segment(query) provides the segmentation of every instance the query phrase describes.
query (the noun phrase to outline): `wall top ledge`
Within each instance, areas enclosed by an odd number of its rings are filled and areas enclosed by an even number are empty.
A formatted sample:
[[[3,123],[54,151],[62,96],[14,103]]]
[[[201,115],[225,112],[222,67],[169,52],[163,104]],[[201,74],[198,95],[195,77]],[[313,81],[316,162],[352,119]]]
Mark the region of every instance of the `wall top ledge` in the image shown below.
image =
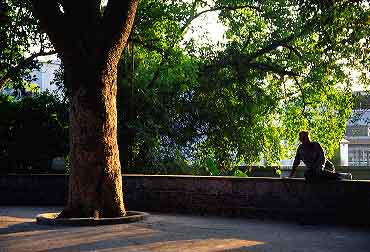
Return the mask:
[[[282,181],[290,183],[305,183],[305,180],[302,178],[290,178],[268,177],[243,177],[221,176],[204,176],[182,175],[157,175],[135,174],[124,174],[122,178],[129,177],[133,177],[132,178],[136,177],[161,178],[187,179],[204,180],[231,180],[236,181],[240,180],[241,181],[270,182],[282,182]],[[65,174],[17,174],[11,173],[13,174],[0,174],[0,177],[34,177],[32,178],[41,177],[69,177]],[[327,181],[322,183],[370,183],[370,180],[340,180],[336,181]]]
[[[213,179],[217,180],[221,179],[226,180],[241,180],[262,181],[280,181],[304,183],[306,179],[302,178],[291,178],[269,177],[243,177],[221,176],[204,176],[182,175],[155,175],[135,174],[124,174],[123,177],[144,177],[173,178],[195,179]],[[325,183],[353,183],[362,182],[369,183],[370,181],[370,180],[334,180],[330,181],[323,182]]]

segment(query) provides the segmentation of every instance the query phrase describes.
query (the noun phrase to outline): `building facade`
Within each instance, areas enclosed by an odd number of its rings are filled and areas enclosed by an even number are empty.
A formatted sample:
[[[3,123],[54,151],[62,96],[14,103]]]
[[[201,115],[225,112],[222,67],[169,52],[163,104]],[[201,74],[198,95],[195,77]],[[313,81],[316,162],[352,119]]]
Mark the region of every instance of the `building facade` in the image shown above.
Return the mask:
[[[347,123],[347,129],[345,138],[348,142],[348,166],[370,166],[370,110],[366,109],[356,109],[353,111],[354,117]]]
[[[56,70],[58,70],[61,64],[60,60],[58,59],[54,59],[56,60],[53,60],[42,62],[40,69],[32,72],[32,75],[36,77],[34,83],[38,85],[40,87],[40,91],[43,92],[48,90],[49,91],[53,91],[57,88],[56,86],[52,84]]]

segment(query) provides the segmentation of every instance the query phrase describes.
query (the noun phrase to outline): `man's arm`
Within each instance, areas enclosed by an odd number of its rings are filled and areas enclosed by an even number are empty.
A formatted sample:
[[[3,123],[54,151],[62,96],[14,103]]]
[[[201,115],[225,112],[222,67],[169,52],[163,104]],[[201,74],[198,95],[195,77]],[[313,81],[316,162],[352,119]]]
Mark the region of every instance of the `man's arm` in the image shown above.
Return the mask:
[[[325,154],[320,144],[319,143],[315,143],[316,145],[315,147],[317,152],[318,152],[317,160],[315,162],[316,166],[318,166],[322,168],[325,164],[326,159]]]
[[[300,156],[300,152],[299,151],[300,147],[298,147],[296,155],[293,163],[291,172],[289,176],[290,177],[294,177],[297,169],[299,165],[301,160]]]
[[[296,171],[300,163],[300,160],[296,161],[296,158],[293,163],[291,172],[289,176],[290,177],[294,177],[296,173]]]
[[[325,164],[326,159],[324,151],[319,143],[320,151],[320,156],[319,154],[320,161],[320,165],[322,166],[326,165]]]

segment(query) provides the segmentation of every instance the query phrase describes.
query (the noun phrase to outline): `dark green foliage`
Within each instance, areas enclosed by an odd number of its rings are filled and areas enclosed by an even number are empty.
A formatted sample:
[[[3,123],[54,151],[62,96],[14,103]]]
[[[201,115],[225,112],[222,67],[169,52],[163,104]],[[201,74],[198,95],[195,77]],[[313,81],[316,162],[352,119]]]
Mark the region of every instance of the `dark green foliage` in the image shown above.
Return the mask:
[[[147,167],[148,172],[153,173],[165,171],[169,173],[175,173],[175,170],[189,170],[188,162],[184,156],[187,146],[187,142],[196,134],[193,129],[189,129],[188,121],[183,122],[178,120],[178,110],[184,108],[180,105],[185,102],[182,98],[183,89],[189,78],[187,72],[191,72],[194,66],[185,56],[180,53],[171,55],[179,61],[164,64],[161,68],[161,76],[154,82],[153,87],[150,87],[151,79],[156,70],[155,61],[158,55],[154,53],[150,54],[144,49],[137,47],[135,57],[135,71],[140,72],[136,76],[135,80],[131,79],[131,73],[132,58],[127,56],[123,59],[121,71],[118,100],[119,124],[119,139],[120,153],[122,164],[126,172],[138,172]]]
[[[60,103],[52,95],[44,93],[27,96],[17,101],[13,97],[5,95],[0,95],[0,133],[1,137],[0,148],[0,168],[2,173],[7,172],[25,172],[29,173],[42,172],[49,172],[52,159],[56,157],[63,157],[67,156],[68,148],[68,114],[65,105]]]

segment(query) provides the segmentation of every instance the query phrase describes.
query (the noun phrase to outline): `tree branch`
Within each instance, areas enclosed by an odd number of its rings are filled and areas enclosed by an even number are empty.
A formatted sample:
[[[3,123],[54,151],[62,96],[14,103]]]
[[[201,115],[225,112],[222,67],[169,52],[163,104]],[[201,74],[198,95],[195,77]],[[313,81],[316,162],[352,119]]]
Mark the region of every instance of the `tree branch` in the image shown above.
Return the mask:
[[[65,15],[70,17],[74,19],[75,20],[79,20],[79,22],[83,24],[83,28],[91,30],[91,28],[95,28],[94,26],[98,23],[101,15],[100,14],[100,10],[101,0],[78,1],[70,0],[63,0],[63,4]],[[84,15],[84,19],[81,20],[81,13],[85,13]],[[87,27],[85,26],[88,25]]]
[[[20,63],[16,66],[12,67],[4,76],[0,78],[0,90],[5,86],[6,82],[10,80],[14,74],[15,74],[32,62],[35,58],[42,56],[46,56],[56,54],[56,52],[54,51],[50,51],[48,52],[41,52],[34,54],[29,57],[25,59]]]
[[[250,42],[252,36],[252,32],[250,30],[248,33],[248,36],[245,42],[244,43],[243,48],[241,50],[242,52],[246,49]]]
[[[120,56],[126,44],[132,28],[134,21],[137,7],[138,3],[138,0],[109,0],[104,14],[100,29],[101,36],[103,40],[98,46],[101,46],[103,50],[109,50],[103,53],[113,54],[117,59],[117,63]]]
[[[193,21],[202,15],[208,12],[211,12],[221,10],[231,10],[229,11],[248,8],[256,10],[260,12],[264,11],[260,8],[255,6],[249,5],[243,5],[241,6],[220,6],[208,9],[200,12],[192,16],[185,22],[184,26],[180,28],[181,33],[183,34],[187,28],[188,28],[192,21]],[[160,73],[160,69],[163,65],[167,59],[169,54],[169,50],[167,50],[163,53],[163,57],[150,82],[149,83],[148,87],[153,87],[155,83],[155,81],[159,79]],[[146,43],[143,41],[136,40],[146,47],[150,49],[155,49],[150,44]],[[192,7],[194,11],[196,6],[197,1],[194,1],[194,2]],[[162,50],[158,50],[156,51],[160,51]]]
[[[153,75],[152,79],[151,80],[147,86],[149,88],[153,88],[156,81],[160,78],[161,68],[165,63],[168,59],[169,55],[169,50],[167,50],[162,57],[161,61]]]
[[[305,95],[303,88],[300,84],[297,78],[295,77],[297,76],[293,76],[295,82],[299,88],[300,90],[303,104],[302,113],[302,114],[305,118],[305,112],[307,104],[306,102]]]
[[[59,3],[55,0],[31,0],[34,15],[40,20],[40,24],[42,29],[48,34],[51,41],[58,52],[64,52],[66,48],[70,48],[70,45],[68,45],[70,36],[66,27],[66,20],[63,14],[60,9]],[[65,55],[61,55],[62,57]]]
[[[129,38],[129,43],[132,42],[136,44],[139,44],[145,48],[146,48],[150,50],[155,51],[162,53],[164,53],[164,49],[156,45],[156,44],[154,43],[159,41],[159,39],[154,39],[144,40],[140,38],[136,39],[137,38]]]
[[[255,59],[261,56],[266,53],[270,52],[280,46],[284,46],[288,44],[288,43],[292,41],[296,38],[302,35],[303,32],[298,33],[300,34],[291,34],[290,36],[283,38],[279,40],[272,41],[270,44],[265,46],[265,47],[258,50],[249,56],[251,59]]]
[[[64,13],[64,16],[68,19],[70,27],[74,27],[70,32],[70,38],[73,38],[77,43],[78,48],[76,48],[76,51],[81,54],[81,53],[85,56],[93,55],[95,51],[97,45],[96,41],[97,37],[98,26],[101,20],[101,16],[100,9],[101,0],[76,1],[72,0],[62,0]]]
[[[301,53],[297,48],[292,45],[284,44],[286,45],[281,45],[284,47],[288,49],[300,58],[301,58],[303,57]]]
[[[202,15],[208,12],[218,11],[223,10],[229,10],[231,11],[241,9],[247,9],[245,8],[253,9],[260,12],[264,12],[263,11],[261,8],[251,5],[244,5],[240,6],[220,6],[211,8],[200,12],[194,15],[187,20],[186,21],[184,25],[181,29],[182,34],[188,28],[192,21],[193,21]]]
[[[276,65],[267,64],[265,63],[251,62],[247,65],[253,68],[262,69],[260,70],[270,71],[276,73],[280,75],[286,75],[296,78],[294,77],[299,76],[298,74],[293,71],[287,70],[280,66]]]

